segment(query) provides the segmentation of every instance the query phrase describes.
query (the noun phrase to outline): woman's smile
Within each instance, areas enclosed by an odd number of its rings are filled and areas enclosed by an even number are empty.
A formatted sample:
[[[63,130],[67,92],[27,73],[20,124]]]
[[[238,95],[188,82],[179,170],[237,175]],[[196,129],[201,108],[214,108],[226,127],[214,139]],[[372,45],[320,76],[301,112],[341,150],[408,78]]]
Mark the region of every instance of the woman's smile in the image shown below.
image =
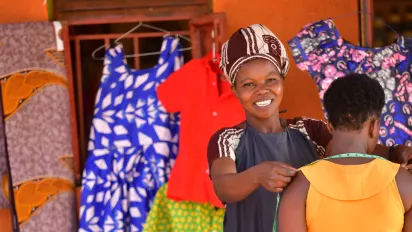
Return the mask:
[[[270,106],[273,102],[273,99],[269,99],[267,100],[263,100],[255,102],[254,101],[254,105],[255,105],[259,108],[266,108]]]

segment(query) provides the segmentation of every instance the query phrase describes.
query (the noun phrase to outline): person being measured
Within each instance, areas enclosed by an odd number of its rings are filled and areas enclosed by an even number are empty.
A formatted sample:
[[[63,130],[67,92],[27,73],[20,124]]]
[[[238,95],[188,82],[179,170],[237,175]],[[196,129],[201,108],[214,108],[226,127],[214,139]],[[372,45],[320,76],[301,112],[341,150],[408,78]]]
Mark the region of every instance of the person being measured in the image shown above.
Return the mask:
[[[280,232],[349,232],[376,232],[381,231],[402,232],[412,232],[412,175],[398,164],[389,161],[377,156],[369,156],[375,148],[379,134],[381,111],[384,105],[384,91],[378,82],[363,74],[351,74],[334,81],[326,92],[324,98],[324,105],[328,115],[329,127],[333,137],[333,141],[328,148],[330,157],[302,167],[283,194],[279,208],[278,228]]]

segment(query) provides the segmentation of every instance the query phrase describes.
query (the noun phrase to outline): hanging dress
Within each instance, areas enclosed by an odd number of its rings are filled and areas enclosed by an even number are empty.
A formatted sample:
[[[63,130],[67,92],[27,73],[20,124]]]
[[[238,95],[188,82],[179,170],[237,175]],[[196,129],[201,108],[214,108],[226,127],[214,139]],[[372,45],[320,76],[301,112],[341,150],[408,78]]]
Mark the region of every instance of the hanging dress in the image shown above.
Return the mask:
[[[156,96],[156,88],[161,83],[172,73],[181,67],[183,60],[178,39],[165,37],[162,45],[160,58],[156,66],[146,70],[133,70],[129,68],[124,58],[124,50],[120,45],[106,52],[102,79],[96,98],[96,104],[88,148],[89,152],[83,175],[80,214],[80,231],[141,231],[158,189],[167,181],[177,153],[178,145],[179,115],[167,113]]]
[[[402,144],[412,146],[412,83],[411,79],[412,69],[412,39],[407,37],[399,36],[395,43],[383,47],[375,48],[371,48],[356,46],[344,40],[341,36],[332,19],[328,19],[312,23],[306,26],[293,38],[288,42],[295,60],[298,68],[309,73],[317,85],[319,94],[322,101],[324,94],[332,82],[336,79],[351,73],[363,73],[378,81],[384,90],[385,96],[385,106],[382,113],[385,114],[381,119],[380,137],[379,142],[387,146],[395,144]]]

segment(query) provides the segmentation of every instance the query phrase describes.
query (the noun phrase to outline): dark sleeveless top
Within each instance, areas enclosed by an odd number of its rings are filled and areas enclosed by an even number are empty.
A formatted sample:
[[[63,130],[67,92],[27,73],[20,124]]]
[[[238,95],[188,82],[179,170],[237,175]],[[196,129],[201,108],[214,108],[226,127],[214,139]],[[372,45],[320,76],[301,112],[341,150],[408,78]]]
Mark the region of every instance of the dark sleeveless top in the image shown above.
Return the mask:
[[[225,147],[218,145],[220,158],[226,155],[235,159],[237,171],[239,173],[251,167],[266,161],[278,161],[286,163],[296,168],[299,168],[318,159],[320,155],[324,155],[324,150],[331,137],[324,123],[320,121],[307,119],[295,120],[293,124],[289,124],[284,132],[268,134],[261,133],[246,124],[243,125],[243,129],[236,127],[225,130],[231,132],[229,136],[222,131],[218,132],[220,139],[216,141]],[[260,187],[240,202],[226,204],[226,211],[224,221],[224,232],[271,232],[273,229],[273,225],[276,212],[276,205],[277,193],[270,192],[263,187]],[[322,138],[317,142],[312,140],[323,134]],[[227,148],[234,150],[234,154],[230,155]],[[210,164],[214,161],[209,157]],[[212,150],[209,144],[209,153]]]

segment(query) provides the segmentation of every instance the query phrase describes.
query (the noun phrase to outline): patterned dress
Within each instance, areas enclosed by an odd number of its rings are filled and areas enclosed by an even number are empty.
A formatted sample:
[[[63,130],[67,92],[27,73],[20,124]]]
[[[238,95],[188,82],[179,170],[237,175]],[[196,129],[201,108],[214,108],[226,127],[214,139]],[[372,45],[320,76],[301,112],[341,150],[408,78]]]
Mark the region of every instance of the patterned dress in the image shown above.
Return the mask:
[[[178,115],[167,113],[156,96],[156,88],[162,82],[173,72],[181,67],[183,60],[178,39],[170,38],[165,38],[162,45],[159,61],[155,67],[145,70],[130,70],[125,60],[122,46],[118,46],[106,52],[103,75],[96,99],[96,106],[90,135],[89,154],[83,175],[80,215],[80,231],[141,231],[157,191],[167,180],[177,154],[179,119]]]
[[[410,38],[399,36],[396,42],[387,46],[378,48],[368,48],[353,45],[343,39],[340,35],[334,23],[331,19],[327,19],[310,24],[306,26],[293,38],[289,42],[290,47],[298,68],[309,73],[317,85],[321,100],[324,94],[334,79],[342,77],[350,73],[364,73],[379,81],[385,92],[385,99],[386,105],[383,110],[384,115],[381,119],[380,142],[388,146],[395,144],[403,144],[412,146],[412,94],[411,96],[412,88],[411,78],[412,70],[412,39]]]

